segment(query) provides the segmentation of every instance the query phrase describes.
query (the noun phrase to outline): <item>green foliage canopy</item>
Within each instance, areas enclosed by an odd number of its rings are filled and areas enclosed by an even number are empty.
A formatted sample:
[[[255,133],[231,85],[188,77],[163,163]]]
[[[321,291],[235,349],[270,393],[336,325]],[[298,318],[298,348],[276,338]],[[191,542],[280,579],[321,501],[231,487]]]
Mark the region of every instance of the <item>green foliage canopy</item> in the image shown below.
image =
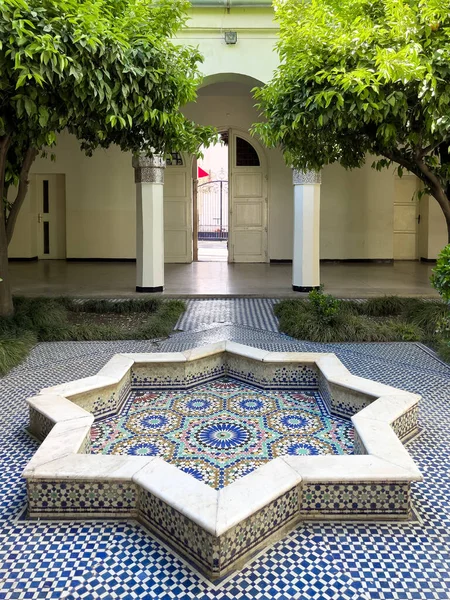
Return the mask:
[[[197,126],[179,113],[180,106],[195,99],[199,78],[197,66],[202,56],[193,48],[177,45],[169,41],[184,22],[184,12],[188,4],[183,0],[161,0],[157,3],[146,0],[91,0],[87,2],[76,0],[0,0],[0,137],[11,135],[7,180],[17,182],[25,150],[30,147],[38,150],[55,142],[57,132],[65,128],[77,136],[85,150],[90,153],[98,146],[106,147],[115,142],[124,150],[158,153],[170,150],[196,150],[199,143],[206,142],[212,131]]]
[[[270,84],[255,92],[264,121],[255,125],[254,129],[268,146],[280,146],[288,163],[298,169],[320,169],[327,164],[338,162],[347,168],[361,167],[368,153],[379,157],[374,166],[380,169],[395,162],[400,176],[405,168],[423,180],[425,190],[437,199],[446,217],[450,234],[450,165],[449,154],[450,132],[450,0],[310,0],[304,3],[293,0],[275,0],[275,8],[280,27],[279,51],[281,63]]]
[[[0,0],[0,197],[3,201],[3,208],[0,212],[0,272],[4,279],[0,284],[0,314],[10,314],[13,310],[7,277],[7,245],[11,239],[17,217],[27,191],[29,170],[36,156],[55,144],[57,133],[65,129],[76,136],[82,149],[89,155],[97,148],[116,144],[124,151],[141,152],[149,155],[177,151],[196,152],[200,145],[207,145],[214,135],[212,128],[199,127],[180,113],[181,106],[195,99],[199,81],[198,63],[203,59],[196,49],[174,43],[171,39],[185,22],[186,0]],[[11,185],[17,185],[17,195],[13,202],[7,203],[7,192]]]

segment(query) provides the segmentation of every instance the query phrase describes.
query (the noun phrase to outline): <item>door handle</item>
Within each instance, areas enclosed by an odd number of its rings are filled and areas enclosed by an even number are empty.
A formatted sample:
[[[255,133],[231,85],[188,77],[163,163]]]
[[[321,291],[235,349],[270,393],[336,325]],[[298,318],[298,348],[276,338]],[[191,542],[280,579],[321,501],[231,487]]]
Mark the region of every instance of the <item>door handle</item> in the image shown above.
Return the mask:
[[[43,219],[43,215],[40,213],[39,212],[37,219],[39,224],[40,223],[41,223]]]

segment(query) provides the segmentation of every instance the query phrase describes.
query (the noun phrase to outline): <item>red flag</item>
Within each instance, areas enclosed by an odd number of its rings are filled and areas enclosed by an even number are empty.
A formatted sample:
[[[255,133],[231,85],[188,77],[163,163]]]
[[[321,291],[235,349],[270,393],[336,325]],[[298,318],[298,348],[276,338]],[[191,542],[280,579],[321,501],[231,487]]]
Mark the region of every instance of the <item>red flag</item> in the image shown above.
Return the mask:
[[[209,173],[205,171],[205,170],[198,166],[197,171],[198,169],[198,178],[209,177]]]

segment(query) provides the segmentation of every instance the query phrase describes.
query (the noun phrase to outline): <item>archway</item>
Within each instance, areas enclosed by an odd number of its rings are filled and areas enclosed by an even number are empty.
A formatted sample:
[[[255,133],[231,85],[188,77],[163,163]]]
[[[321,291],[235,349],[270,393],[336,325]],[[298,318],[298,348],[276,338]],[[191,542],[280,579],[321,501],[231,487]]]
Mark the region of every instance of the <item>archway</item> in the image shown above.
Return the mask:
[[[226,163],[221,167],[204,169],[208,174],[207,178],[198,180],[196,159],[193,163],[191,186],[186,185],[182,171],[188,172],[189,157],[183,157],[183,165],[166,168],[166,195],[169,199],[165,203],[166,233],[166,262],[190,262],[196,259],[196,240],[215,234],[228,242],[228,262],[268,262],[268,167],[265,148],[248,132],[258,116],[251,90],[262,82],[250,77],[235,73],[221,73],[206,77],[199,92],[197,101],[186,106],[183,113],[199,124],[215,126],[220,132],[227,148],[228,169]],[[210,182],[216,182],[216,212],[211,223],[199,222],[198,208],[201,200],[196,202],[198,186]],[[227,187],[229,199],[229,210],[227,215],[220,211],[220,187],[222,187],[222,209],[225,204],[224,197]],[[190,227],[192,247],[186,250],[183,258],[180,252],[175,253],[174,249],[189,244],[187,232]],[[186,211],[189,205],[191,209],[189,218]],[[202,225],[210,225],[202,231]],[[191,197],[187,192],[192,189]]]

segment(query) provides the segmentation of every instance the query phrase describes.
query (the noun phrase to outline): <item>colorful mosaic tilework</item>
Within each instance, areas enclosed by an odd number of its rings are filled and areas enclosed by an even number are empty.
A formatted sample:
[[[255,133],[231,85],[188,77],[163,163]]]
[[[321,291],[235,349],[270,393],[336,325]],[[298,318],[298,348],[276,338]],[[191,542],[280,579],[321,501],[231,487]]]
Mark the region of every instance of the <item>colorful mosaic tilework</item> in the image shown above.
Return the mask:
[[[40,441],[44,440],[53,427],[55,423],[45,416],[40,412],[30,407],[29,414],[29,424],[28,429],[30,433]]]
[[[318,389],[318,369],[314,366],[310,366],[294,364],[275,364],[268,362],[260,363],[241,356],[237,357],[229,354],[226,361],[227,365],[226,374],[247,383],[269,388],[304,389]]]
[[[0,450],[2,462],[0,472],[0,600],[101,600],[143,598],[151,600],[291,600],[448,600],[450,587],[450,481],[449,477],[450,417],[450,367],[439,361],[433,353],[422,345],[413,343],[353,344],[316,344],[294,340],[284,335],[262,331],[266,323],[255,325],[259,306],[265,305],[268,313],[273,301],[246,299],[245,303],[229,300],[189,301],[195,309],[195,324],[189,311],[182,318],[187,330],[212,319],[216,322],[230,320],[240,325],[213,328],[195,333],[180,333],[159,344],[149,341],[43,343],[36,346],[26,361],[0,381]],[[28,407],[24,400],[44,387],[95,374],[117,352],[181,351],[224,339],[228,339],[270,351],[334,352],[355,375],[366,377],[423,395],[418,412],[421,434],[408,443],[408,450],[424,475],[424,481],[413,485],[412,501],[419,518],[410,522],[394,523],[314,522],[302,524],[247,564],[244,569],[214,585],[206,581],[177,555],[134,521],[113,522],[27,521],[21,518],[26,504],[25,482],[20,475],[39,445],[24,430],[28,423]],[[244,325],[258,326],[259,330],[250,329]]]
[[[92,452],[105,454],[158,455],[218,490],[275,457],[285,455],[351,454],[353,450],[353,427],[349,421],[329,415],[317,391],[265,390],[228,378],[221,378],[190,390],[178,391],[133,390],[120,415],[96,422],[91,429]]]
[[[303,484],[301,488],[301,494],[300,511],[305,517],[316,514],[320,516],[348,514],[350,518],[359,515],[370,515],[385,514],[388,506],[390,515],[408,515],[410,508],[410,487],[408,483],[398,483],[387,485],[383,483],[379,484],[370,482],[352,483],[344,482],[332,484]]]
[[[416,432],[417,432],[417,420],[419,409],[418,405],[408,411],[400,417],[393,422],[391,426],[399,438],[402,439],[407,438]]]
[[[155,531],[175,549],[181,548],[184,554],[188,553],[193,561],[212,578],[218,577],[231,563],[250,554],[272,534],[279,533],[291,523],[298,520],[299,498],[297,488],[293,488],[251,516],[230,529],[221,537],[214,537],[182,514],[158,498],[143,490],[140,491],[140,513],[142,521],[151,529]]]
[[[117,515],[131,516],[136,515],[137,496],[136,486],[132,482],[98,481],[57,481],[33,480],[28,482],[29,489],[28,493],[30,508],[35,515],[56,514],[66,515],[85,514],[86,516]]]

